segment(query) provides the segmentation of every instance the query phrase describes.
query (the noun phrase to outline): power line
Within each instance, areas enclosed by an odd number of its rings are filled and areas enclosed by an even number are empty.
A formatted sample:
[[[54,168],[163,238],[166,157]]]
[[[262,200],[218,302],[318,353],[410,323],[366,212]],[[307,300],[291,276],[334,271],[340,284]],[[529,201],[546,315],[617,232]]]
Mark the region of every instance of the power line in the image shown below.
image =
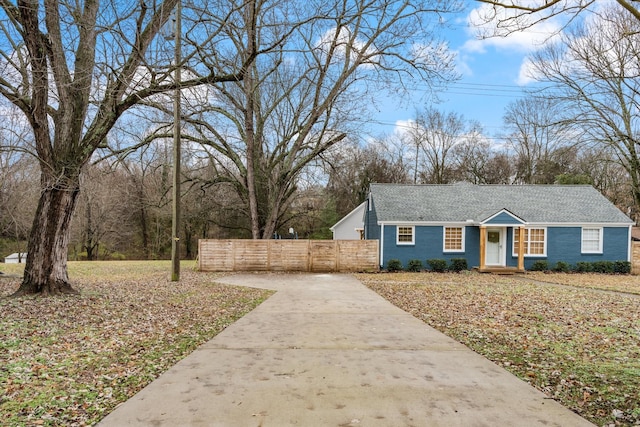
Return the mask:
[[[482,96],[487,97],[492,97],[515,98],[519,98],[527,96],[524,94],[517,95],[499,94],[490,93],[472,92],[445,91],[444,91],[443,94],[460,95]]]
[[[388,122],[380,120],[369,120],[361,122],[364,124],[373,124],[377,125],[394,127],[395,128],[412,129],[411,126],[405,125],[401,123],[393,122]],[[496,136],[489,136],[483,133],[483,138],[494,140],[504,140],[507,138]],[[483,126],[490,128],[503,128],[500,126]]]
[[[455,82],[450,85],[455,86],[467,86],[476,87],[505,88],[514,91],[522,92],[522,86],[516,85],[495,84],[483,83],[460,82]]]

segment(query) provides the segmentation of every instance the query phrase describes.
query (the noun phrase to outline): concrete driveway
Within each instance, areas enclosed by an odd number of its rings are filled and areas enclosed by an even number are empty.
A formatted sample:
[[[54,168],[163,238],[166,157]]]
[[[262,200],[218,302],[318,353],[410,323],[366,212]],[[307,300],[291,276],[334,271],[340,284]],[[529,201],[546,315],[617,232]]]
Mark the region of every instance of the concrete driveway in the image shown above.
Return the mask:
[[[274,295],[257,308],[198,349],[109,415],[98,425],[102,427],[143,426],[471,426],[591,426],[588,422],[506,371],[391,304],[349,275],[331,274],[244,274],[223,278],[224,283],[277,290]]]

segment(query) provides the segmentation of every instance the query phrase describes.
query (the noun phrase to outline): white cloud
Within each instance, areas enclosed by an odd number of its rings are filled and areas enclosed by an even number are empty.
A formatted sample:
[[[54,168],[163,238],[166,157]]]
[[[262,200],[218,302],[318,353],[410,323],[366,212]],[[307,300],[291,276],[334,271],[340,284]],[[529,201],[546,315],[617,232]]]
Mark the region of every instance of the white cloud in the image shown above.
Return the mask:
[[[469,33],[473,37],[464,44],[463,49],[470,52],[485,53],[488,48],[492,48],[522,53],[529,53],[539,49],[546,43],[557,37],[562,27],[558,19],[549,19],[536,24],[527,21],[526,17],[518,22],[523,29],[519,30],[499,27],[498,23],[502,22],[515,14],[507,9],[500,9],[495,12],[490,5],[484,4],[472,10],[467,18]]]
[[[540,49],[546,44],[555,42],[558,38],[563,26],[558,19],[550,19],[534,24],[528,21],[526,16],[517,22],[522,29],[518,30],[501,28],[498,24],[514,16],[515,12],[505,9],[493,9],[490,5],[484,4],[471,11],[467,17],[467,23],[469,38],[460,49],[458,69],[464,70],[465,75],[472,75],[473,73],[470,63],[474,56],[488,54],[492,51],[522,56],[522,62],[518,76],[513,78],[517,84],[525,85],[534,81],[533,76],[530,72],[532,66],[526,56]]]
[[[411,131],[416,129],[417,125],[416,121],[413,119],[408,119],[404,120],[396,120],[394,128],[393,133],[396,137],[401,138],[406,137]]]
[[[455,70],[459,75],[464,76],[473,76],[474,74],[472,67],[469,63],[473,60],[473,56],[461,50],[453,51],[455,58]]]
[[[519,72],[517,80],[516,78],[516,83],[521,86],[525,86],[532,83],[536,82],[536,73],[532,62],[529,58],[525,58],[522,63]]]

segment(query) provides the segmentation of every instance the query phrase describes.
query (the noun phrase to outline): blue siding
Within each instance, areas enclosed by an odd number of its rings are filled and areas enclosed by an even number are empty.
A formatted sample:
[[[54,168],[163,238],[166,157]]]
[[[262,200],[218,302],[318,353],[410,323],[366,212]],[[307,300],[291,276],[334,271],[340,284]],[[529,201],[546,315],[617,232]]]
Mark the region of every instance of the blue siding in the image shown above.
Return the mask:
[[[547,261],[551,269],[558,261],[562,261],[574,264],[579,261],[591,261],[596,259],[582,259],[581,248],[581,243],[582,227],[551,227],[547,229]],[[602,260],[602,255],[598,254],[595,257]]]
[[[513,216],[505,212],[502,212],[496,216],[486,223],[486,225],[498,224],[503,225],[519,225],[523,222]]]
[[[399,259],[405,268],[411,259],[420,259],[427,268],[426,260],[434,258],[439,259],[446,259],[449,263],[452,258],[466,258],[469,268],[479,265],[479,229],[476,227],[465,227],[465,252],[443,252],[443,226],[415,226],[415,244],[411,245],[396,245],[396,239],[397,227],[388,225],[384,227],[384,246],[382,264],[384,268],[390,259]]]
[[[396,245],[397,226],[385,226],[384,231],[384,240],[385,244],[384,257],[384,266],[391,259],[399,259],[405,268],[411,259],[420,259],[424,264],[427,259],[437,257],[438,251],[442,251],[442,227],[433,227],[415,226],[414,245]]]
[[[547,249],[547,256],[537,256],[525,257],[525,269],[530,269],[537,260],[546,260],[551,269],[559,261],[567,262],[573,266],[578,262],[609,261],[628,260],[628,254],[630,237],[628,227],[603,227],[603,254],[581,254],[581,247],[582,227],[546,227]],[[426,259],[437,258],[449,261],[453,258],[466,258],[469,268],[479,265],[480,232],[478,227],[465,226],[465,253],[443,253],[443,226],[415,226],[415,243],[411,245],[396,245],[397,226],[387,224],[384,228],[384,248],[382,247],[381,265],[385,267],[390,259],[399,259],[405,268],[411,259],[419,259],[426,265]],[[365,239],[381,239],[381,227],[377,225],[377,217],[375,209],[371,210],[367,208],[365,215]],[[507,266],[516,267],[518,259],[513,256],[513,242],[514,228],[507,226],[506,239],[507,250],[506,257]],[[506,213],[502,213],[490,222],[506,224],[509,219],[515,224],[519,225],[515,219]]]
[[[466,238],[465,254],[459,254],[455,257],[463,257],[467,259],[467,264],[470,269],[476,267],[480,265],[480,231],[479,227],[469,227],[469,226],[465,228]]]
[[[578,262],[611,261],[628,260],[628,251],[630,238],[628,227],[603,227],[603,254],[581,254],[582,227],[547,227],[547,257],[525,257],[525,269],[530,269],[534,262],[538,260],[546,260],[549,268],[553,268],[558,261],[566,262],[573,266]],[[517,257],[512,256],[513,231],[508,229],[508,244],[507,265],[512,266],[517,266]]]
[[[631,237],[629,227],[605,227],[603,231],[603,251],[609,260],[622,260],[631,261],[629,253],[629,248]]]

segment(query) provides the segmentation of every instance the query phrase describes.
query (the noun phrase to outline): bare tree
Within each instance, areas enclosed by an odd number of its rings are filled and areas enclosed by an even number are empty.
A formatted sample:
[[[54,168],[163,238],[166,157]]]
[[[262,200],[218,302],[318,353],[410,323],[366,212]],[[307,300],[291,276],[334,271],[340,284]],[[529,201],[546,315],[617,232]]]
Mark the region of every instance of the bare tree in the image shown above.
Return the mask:
[[[150,48],[159,44],[157,35],[168,20],[178,0],[156,1],[151,9],[146,2],[52,1],[20,0],[16,2],[0,1],[0,94],[20,109],[32,129],[33,151],[37,155],[41,170],[41,195],[29,240],[27,265],[22,283],[15,295],[38,293],[51,294],[75,292],[68,281],[66,264],[69,240],[69,228],[79,193],[81,170],[99,146],[104,145],[108,134],[121,115],[144,99],[177,88],[172,76],[175,66],[186,66],[198,54],[200,47],[215,49],[220,41],[216,36],[216,30],[209,27],[196,34],[206,39],[185,54],[184,64],[171,64]],[[243,51],[242,57],[235,56],[231,47],[226,46],[226,68],[213,71],[207,62],[201,62],[199,67],[191,67],[192,77],[181,82],[182,87],[241,79],[247,64],[253,63],[255,52]],[[253,10],[252,1],[247,1],[245,7]],[[225,16],[235,11],[219,10]]]
[[[106,174],[101,171],[95,166],[85,167],[82,183],[83,191],[79,194],[80,199],[75,212],[75,222],[81,222],[79,227],[80,233],[81,249],[86,255],[86,260],[97,260],[100,246],[111,225],[112,221],[109,221],[109,214],[114,212],[113,205],[104,199],[114,197],[112,200],[118,200],[118,195],[113,191],[104,191],[106,188],[102,186]]]
[[[29,133],[28,126],[21,120],[19,111],[4,100],[0,100],[0,239],[5,241],[5,249],[12,252],[26,253],[26,241],[36,208],[38,193],[38,185],[37,162],[24,150],[23,142],[29,139]]]
[[[627,172],[618,160],[615,152],[606,146],[599,146],[588,149],[582,150],[577,161],[577,166],[575,173],[577,177],[588,177],[589,181],[587,183],[591,184],[597,189],[619,208],[637,221],[639,212],[636,209],[633,197],[632,183]]]
[[[629,14],[618,5],[600,10],[598,16],[581,24],[573,31],[565,35],[559,43],[547,47],[533,56],[534,71],[539,79],[550,84],[551,88],[545,95],[559,103],[581,130],[581,139],[596,146],[605,146],[625,169],[629,177],[637,212],[640,207],[640,161],[638,150],[640,142],[640,117],[637,113],[640,107],[640,38],[640,21],[631,19]]]
[[[138,243],[133,240],[132,236],[137,231],[135,202],[136,192],[129,185],[129,176],[124,168],[104,161],[97,164],[90,164],[85,166],[81,179],[82,191],[79,196],[78,205],[75,212],[71,227],[70,245],[73,249],[73,254],[76,259],[85,259],[89,260],[106,259],[123,255],[116,253],[124,247],[128,253],[134,252],[134,248]]]
[[[31,157],[24,153],[16,152],[0,152],[0,239],[5,238],[10,242],[9,247],[12,252],[26,253],[26,242],[37,204],[38,192],[37,187],[38,183],[37,164]]]
[[[530,184],[545,184],[554,183],[556,174],[564,172],[557,170],[557,155],[562,153],[559,149],[576,144],[575,135],[571,128],[570,121],[563,117],[564,107],[555,99],[536,96],[515,100],[507,106],[504,119],[507,130],[506,140],[515,154],[516,171],[515,182]]]
[[[456,179],[463,181],[467,181],[476,184],[511,184],[514,172],[513,159],[505,152],[496,148],[494,143],[485,137],[479,124],[475,124],[462,139],[453,149],[453,163],[455,167]]]
[[[452,151],[455,145],[460,142],[465,132],[465,121],[462,115],[451,112],[447,113],[430,108],[416,114],[415,125],[410,131],[410,137],[424,154],[424,160],[421,173],[422,181],[428,183],[443,184],[450,182],[453,177],[453,160]]]
[[[458,9],[456,2],[375,0],[367,2],[257,2],[255,13],[259,18],[255,28],[245,27],[242,33],[227,33],[228,38],[244,49],[261,51],[276,40],[282,47],[253,61],[243,81],[213,85],[217,91],[208,110],[194,110],[186,119],[191,125],[191,135],[207,149],[226,159],[227,177],[247,205],[253,238],[270,238],[284,220],[284,214],[293,202],[300,175],[303,170],[331,147],[358,131],[351,123],[360,122],[367,106],[375,99],[376,91],[398,86],[402,79],[417,78],[430,82],[452,78],[452,57],[445,45],[438,42],[432,34],[438,26],[441,15]]]
[[[328,182],[326,188],[331,199],[335,201],[337,215],[340,219],[365,200],[371,183],[410,183],[406,167],[402,162],[401,158],[391,156],[379,147],[385,145],[385,140],[383,139],[370,144],[364,148],[355,145],[343,146],[331,151],[325,159],[328,177]]]

